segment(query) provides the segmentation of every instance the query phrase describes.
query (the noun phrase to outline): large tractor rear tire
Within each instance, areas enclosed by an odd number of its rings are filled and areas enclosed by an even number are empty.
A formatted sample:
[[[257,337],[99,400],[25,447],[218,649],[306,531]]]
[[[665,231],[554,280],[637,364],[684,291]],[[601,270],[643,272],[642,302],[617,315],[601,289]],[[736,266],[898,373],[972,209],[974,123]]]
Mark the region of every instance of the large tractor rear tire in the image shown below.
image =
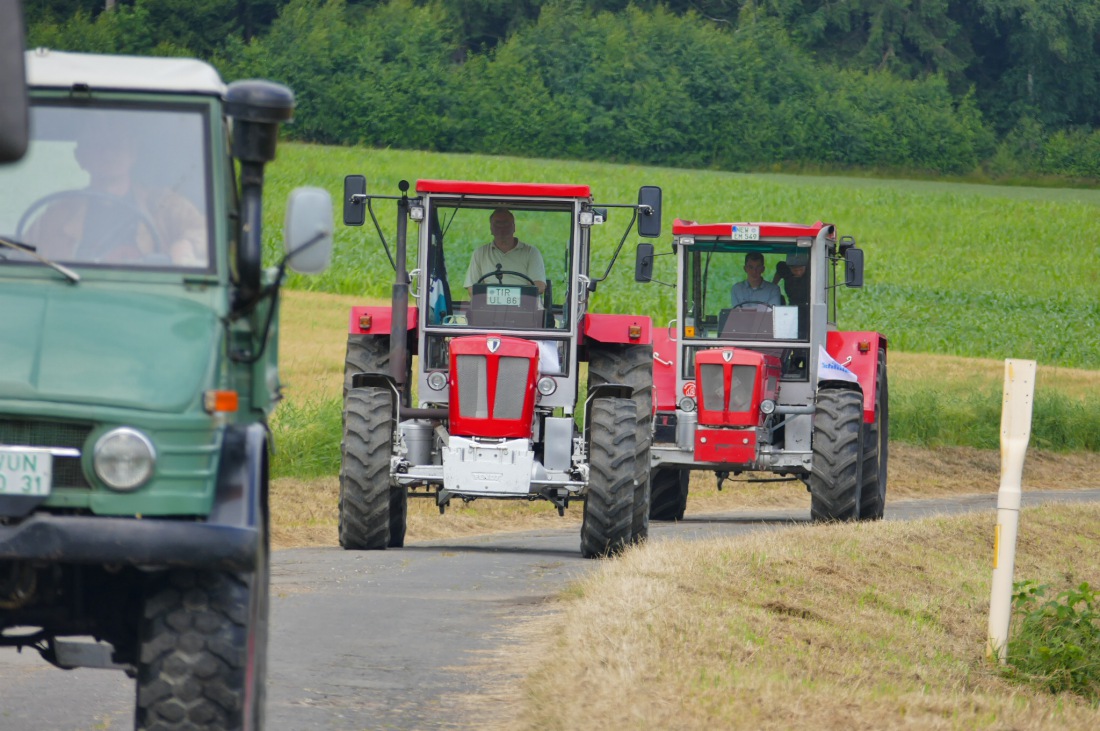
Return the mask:
[[[269,561],[265,531],[255,571],[243,573],[175,569],[151,575],[145,591],[136,682],[135,729],[180,731],[199,728],[232,731],[248,728],[263,729],[264,721],[269,585]]]
[[[619,552],[632,541],[635,486],[633,470],[635,457],[636,411],[632,400],[617,398],[598,398],[592,402],[589,429],[590,438],[589,451],[590,472],[581,528],[581,553],[586,558],[603,557]]]
[[[858,518],[860,503],[862,455],[861,451],[862,396],[857,390],[823,389],[818,391],[813,430],[813,461],[808,483],[811,495],[811,516],[814,521],[850,521]]]
[[[860,520],[878,520],[883,518],[886,499],[889,424],[888,415],[888,387],[886,357],[885,349],[879,349],[878,354],[878,366],[876,382],[875,409],[875,419],[871,424],[863,423],[862,428],[863,456],[861,497],[859,515]]]
[[[345,400],[338,525],[340,545],[346,549],[384,549],[391,544],[391,508],[392,500],[389,470],[393,439],[392,392],[379,388],[350,389]]]
[[[650,483],[650,451],[652,438],[653,390],[653,346],[591,343],[589,347],[589,388],[610,383],[626,385],[632,388],[632,397],[636,410],[635,460],[634,469],[635,492],[632,511],[631,542],[643,542],[648,536],[652,490]]]
[[[390,338],[385,336],[349,334],[346,349],[343,392],[345,399],[351,387],[351,379],[357,372],[390,374]],[[411,357],[406,368],[405,389],[402,395],[402,404],[408,407],[411,385]]]
[[[682,520],[686,509],[690,472],[686,470],[659,468],[652,471],[652,495],[650,513],[651,520],[664,521],[675,521]]]

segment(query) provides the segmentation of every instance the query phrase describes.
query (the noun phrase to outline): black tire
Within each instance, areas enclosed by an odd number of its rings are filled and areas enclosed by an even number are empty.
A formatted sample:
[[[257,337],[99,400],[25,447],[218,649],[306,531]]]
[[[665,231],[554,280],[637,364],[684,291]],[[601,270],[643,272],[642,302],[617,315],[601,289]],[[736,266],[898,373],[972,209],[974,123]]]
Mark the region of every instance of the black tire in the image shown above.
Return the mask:
[[[636,408],[635,462],[634,469],[635,492],[632,511],[631,542],[639,542],[647,540],[652,496],[650,454],[652,438],[653,374],[653,357],[652,346],[592,343],[589,347],[589,371],[588,382],[590,391],[596,386],[611,383],[623,384],[632,387],[632,399]]]
[[[650,511],[650,519],[660,521],[675,521],[682,520],[686,509],[690,472],[686,470],[659,468],[652,471],[652,495]]]
[[[879,349],[878,354],[878,373],[876,381],[875,412],[875,420],[871,424],[863,423],[862,430],[863,454],[861,495],[859,515],[860,520],[878,520],[883,518],[886,499],[889,421],[888,416],[888,386],[886,356],[885,349]]]
[[[402,485],[393,485],[390,490],[389,525],[389,535],[388,548],[399,548],[404,546],[407,524],[408,496],[407,488]]]
[[[170,570],[151,577],[147,586],[141,625],[134,728],[143,730],[180,731],[199,728],[231,731],[263,728],[265,692],[269,583],[269,557],[265,546],[254,573],[238,573],[218,571]]]
[[[382,336],[349,334],[346,349],[343,394],[345,398],[351,386],[351,379],[354,374],[363,372],[372,373],[390,374],[390,336]],[[406,387],[402,395],[402,404],[408,407],[411,387],[411,355],[406,365]]]
[[[339,507],[339,539],[341,547],[351,550],[365,549],[374,550],[385,549],[391,542],[391,488],[389,471],[394,424],[392,416],[392,392],[379,388],[350,389],[345,400]]]
[[[811,518],[816,521],[849,521],[858,518],[860,502],[862,456],[861,451],[862,395],[855,390],[825,389],[818,391],[813,430],[813,464],[808,480],[811,496]]]
[[[581,528],[581,551],[584,558],[604,557],[618,552],[631,542],[635,488],[633,470],[635,455],[635,406],[632,400],[617,398],[598,398],[592,402],[589,429],[590,438],[589,449],[590,472]]]

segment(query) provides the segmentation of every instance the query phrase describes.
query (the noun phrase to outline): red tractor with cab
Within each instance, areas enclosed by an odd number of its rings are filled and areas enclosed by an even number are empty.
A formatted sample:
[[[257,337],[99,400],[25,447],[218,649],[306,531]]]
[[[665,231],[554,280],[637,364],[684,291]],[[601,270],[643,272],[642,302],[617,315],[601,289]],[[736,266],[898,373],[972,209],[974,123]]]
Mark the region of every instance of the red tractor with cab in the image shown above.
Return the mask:
[[[595,203],[588,185],[419,180],[412,195],[403,180],[397,196],[367,194],[365,177],[352,174],[345,179],[344,223],[361,226],[369,213],[396,273],[391,306],[354,306],[350,314],[345,373],[344,426],[340,480],[339,539],[345,549],[382,549],[403,546],[409,497],[433,498],[442,514],[452,499],[550,500],[562,515],[571,501],[584,501],[580,549],[585,557],[606,556],[646,537],[648,529],[653,360],[649,316],[588,313],[588,303],[599,282],[606,278],[636,220],[639,236],[658,237],[661,226],[661,190],[643,185],[636,204]],[[594,232],[615,208],[627,209],[631,216],[602,277],[590,272]],[[371,206],[378,198],[397,201],[396,237],[392,253]],[[406,245],[409,220],[416,224],[415,248]],[[580,363],[588,366],[583,400]]]
[[[676,319],[654,333],[655,434],[652,449],[651,520],[678,520],[684,517],[691,469],[715,472],[719,489],[731,475],[757,481],[800,480],[811,494],[811,517],[816,521],[874,520],[884,516],[888,454],[887,341],[881,333],[841,331],[836,324],[838,288],[863,286],[863,253],[850,235],[838,239],[833,224],[747,223],[703,223],[675,220],[672,247],[677,264]],[[653,245],[638,245],[635,280],[653,282]]]

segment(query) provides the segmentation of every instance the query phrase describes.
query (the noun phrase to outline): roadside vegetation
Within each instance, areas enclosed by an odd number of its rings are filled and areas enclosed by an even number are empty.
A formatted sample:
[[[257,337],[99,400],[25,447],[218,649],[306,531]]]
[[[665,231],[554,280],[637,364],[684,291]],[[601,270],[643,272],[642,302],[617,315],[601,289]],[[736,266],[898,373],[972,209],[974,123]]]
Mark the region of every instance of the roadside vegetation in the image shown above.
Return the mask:
[[[985,657],[995,518],[987,512],[909,522],[780,528],[734,539],[653,542],[606,563],[579,581],[555,608],[516,632],[531,650],[498,658],[506,673],[523,677],[516,692],[497,699],[506,729],[785,729],[803,726],[825,729],[920,728],[1094,729],[1100,722],[1095,674],[1085,686],[1049,682],[1060,663],[1047,658],[1028,670],[994,664]],[[1100,580],[1100,507],[1090,504],[1039,507],[1022,511],[1016,574],[1049,586],[1052,595]],[[1036,609],[1017,602],[1011,637],[1018,647],[1032,630],[1026,617]],[[1094,610],[1075,637],[1100,630]],[[562,700],[562,668],[571,687],[583,689]],[[1083,660],[1095,666],[1095,640],[1080,649],[1094,652]],[[1074,614],[1086,613],[1079,601]]]

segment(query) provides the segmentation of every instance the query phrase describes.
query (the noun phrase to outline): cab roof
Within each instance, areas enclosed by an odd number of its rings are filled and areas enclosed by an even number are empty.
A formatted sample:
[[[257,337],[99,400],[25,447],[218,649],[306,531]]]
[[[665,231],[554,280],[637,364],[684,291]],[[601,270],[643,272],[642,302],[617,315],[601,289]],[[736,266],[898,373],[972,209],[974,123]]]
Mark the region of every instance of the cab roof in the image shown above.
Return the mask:
[[[757,222],[721,223],[700,223],[688,220],[675,219],[672,228],[672,235],[690,235],[706,237],[727,238],[732,238],[735,227],[742,226],[759,226],[759,237],[781,237],[785,238],[808,237],[815,237],[827,224],[819,221],[811,225],[788,223]]]
[[[493,182],[456,181],[450,180],[418,180],[416,186],[417,193],[428,193],[470,195],[557,198],[591,198],[590,186],[584,185]]]
[[[226,86],[215,69],[207,63],[193,59],[110,55],[62,52],[42,48],[25,52],[27,82],[31,88],[52,88],[69,89],[76,86],[93,91],[111,90],[207,94],[224,97]]]

